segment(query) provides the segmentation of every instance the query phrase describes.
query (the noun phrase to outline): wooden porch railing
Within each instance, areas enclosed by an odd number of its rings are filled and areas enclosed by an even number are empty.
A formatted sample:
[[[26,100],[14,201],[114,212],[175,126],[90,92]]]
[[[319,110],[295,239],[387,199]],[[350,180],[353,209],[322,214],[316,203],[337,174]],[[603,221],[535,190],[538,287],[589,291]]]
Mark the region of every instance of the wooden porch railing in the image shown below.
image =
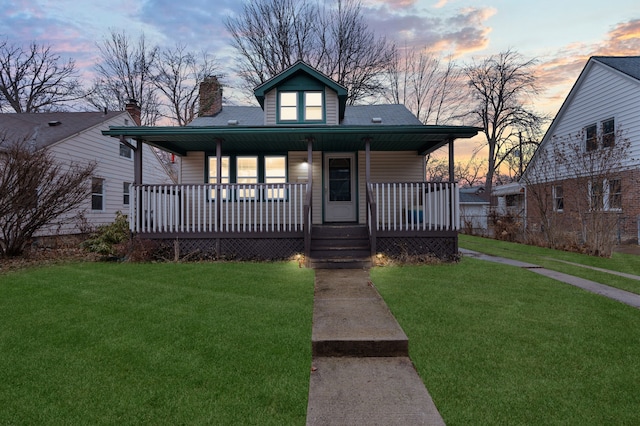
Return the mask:
[[[428,231],[459,230],[460,226],[459,211],[459,195],[457,183],[445,182],[413,182],[409,183],[369,183],[372,201],[368,203],[370,211],[375,209],[375,215],[370,213],[371,217],[376,216],[374,222],[376,231]]]
[[[246,232],[302,232],[306,221],[304,205],[306,198],[307,184],[280,183],[278,184],[214,184],[192,185],[134,185],[131,190],[130,211],[130,230],[136,233],[187,233],[218,232],[223,233]]]
[[[378,224],[377,215],[377,204],[373,195],[372,189],[372,185],[367,185],[366,195],[367,197],[367,225],[369,233],[369,239],[371,252],[371,256],[374,256],[376,253],[376,240],[377,222]]]

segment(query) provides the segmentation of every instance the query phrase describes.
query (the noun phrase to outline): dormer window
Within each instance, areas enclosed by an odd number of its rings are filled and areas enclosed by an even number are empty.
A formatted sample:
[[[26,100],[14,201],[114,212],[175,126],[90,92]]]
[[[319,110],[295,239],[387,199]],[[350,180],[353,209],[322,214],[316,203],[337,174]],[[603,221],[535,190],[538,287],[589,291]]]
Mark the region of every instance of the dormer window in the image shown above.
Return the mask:
[[[284,122],[299,123],[320,122],[324,122],[324,96],[322,91],[281,91],[279,94],[279,113],[278,122]]]

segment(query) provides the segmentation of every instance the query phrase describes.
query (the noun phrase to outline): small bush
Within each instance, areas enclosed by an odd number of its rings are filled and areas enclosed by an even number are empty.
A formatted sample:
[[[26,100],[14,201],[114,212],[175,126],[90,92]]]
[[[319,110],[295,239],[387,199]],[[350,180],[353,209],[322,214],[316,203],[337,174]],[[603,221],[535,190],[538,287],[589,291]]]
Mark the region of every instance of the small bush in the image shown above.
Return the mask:
[[[121,250],[122,244],[129,240],[129,226],[127,216],[118,211],[114,222],[108,225],[99,226],[95,232],[82,245],[86,250],[106,256],[112,256],[123,257]]]

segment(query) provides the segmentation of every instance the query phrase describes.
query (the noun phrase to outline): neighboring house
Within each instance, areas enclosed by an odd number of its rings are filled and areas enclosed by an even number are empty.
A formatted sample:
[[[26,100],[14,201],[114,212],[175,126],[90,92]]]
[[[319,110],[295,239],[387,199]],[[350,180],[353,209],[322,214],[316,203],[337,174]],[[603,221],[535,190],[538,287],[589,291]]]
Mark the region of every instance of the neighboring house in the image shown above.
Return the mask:
[[[118,140],[103,136],[100,132],[112,126],[132,126],[136,124],[129,112],[63,112],[41,113],[12,113],[0,114],[0,131],[9,138],[27,138],[35,149],[47,149],[56,160],[66,164],[71,162],[85,165],[95,161],[96,167],[90,183],[93,192],[88,196],[86,203],[58,223],[40,231],[38,235],[43,236],[81,233],[101,225],[113,222],[117,211],[127,214],[130,208],[130,186],[134,181],[134,162],[132,149]],[[151,147],[145,145],[144,181],[168,184],[173,183],[167,171]],[[131,141],[134,146],[137,142]]]
[[[117,138],[127,137],[161,148],[182,157],[179,185],[169,188],[158,186],[136,186],[136,215],[132,218],[131,229],[142,237],[181,241],[186,246],[224,256],[263,258],[284,258],[297,253],[320,253],[320,241],[331,232],[344,236],[361,233],[365,236],[366,250],[372,253],[432,253],[445,257],[457,254],[457,232],[459,228],[458,189],[455,182],[425,183],[425,155],[447,144],[452,151],[455,138],[470,138],[477,134],[478,128],[455,126],[425,126],[402,105],[347,106],[347,89],[301,61],[254,89],[259,106],[222,106],[222,90],[215,79],[207,79],[200,88],[201,115],[187,127],[113,127],[103,133]]]
[[[484,187],[471,187],[467,188],[460,188],[459,192],[460,194],[460,217],[462,229],[466,232],[474,234],[484,234],[488,228],[487,223],[487,217],[490,203],[488,197],[486,196]]]
[[[525,185],[519,182],[513,182],[511,183],[502,185],[498,185],[493,187],[491,196],[496,198],[496,202],[493,211],[499,215],[510,215],[517,218],[524,219],[525,217]]]
[[[584,239],[589,231],[586,225],[595,216],[593,212],[606,213],[621,242],[636,241],[639,230],[640,198],[640,56],[628,57],[610,57],[596,56],[589,59],[549,128],[526,171],[523,181],[527,183],[527,207],[528,227],[534,231],[554,226],[563,231],[573,231]]]

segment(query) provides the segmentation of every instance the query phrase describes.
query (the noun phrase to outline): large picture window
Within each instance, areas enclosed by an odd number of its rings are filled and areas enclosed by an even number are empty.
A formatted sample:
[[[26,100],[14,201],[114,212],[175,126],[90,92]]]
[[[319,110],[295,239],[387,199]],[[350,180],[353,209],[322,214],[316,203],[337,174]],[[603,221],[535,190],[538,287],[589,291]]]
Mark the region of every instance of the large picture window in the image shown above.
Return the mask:
[[[222,157],[222,183],[255,184],[263,183],[270,184],[287,183],[287,164],[286,155],[240,155],[238,156],[226,156]],[[222,195],[223,200],[231,198],[248,200],[261,198],[268,199],[283,199],[287,196],[284,188],[272,188],[268,189],[262,193],[256,193],[256,188],[243,188],[238,190],[235,194],[229,194],[225,189]],[[210,183],[217,183],[216,174],[216,157],[211,155],[208,159],[208,166],[209,170],[208,174]],[[212,198],[215,198],[215,194],[212,194]]]

